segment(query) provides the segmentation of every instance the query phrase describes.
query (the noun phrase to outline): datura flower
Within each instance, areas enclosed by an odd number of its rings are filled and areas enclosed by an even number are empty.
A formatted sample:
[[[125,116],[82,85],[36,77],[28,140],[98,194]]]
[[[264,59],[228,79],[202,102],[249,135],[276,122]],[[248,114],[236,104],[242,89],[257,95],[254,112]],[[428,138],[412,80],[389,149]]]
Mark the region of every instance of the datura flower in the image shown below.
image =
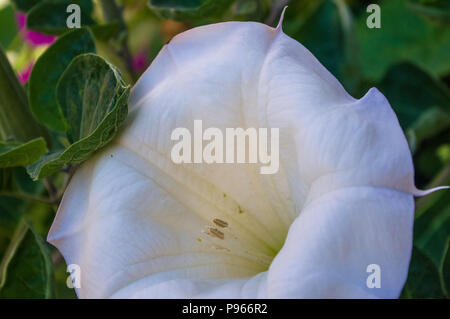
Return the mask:
[[[122,132],[109,146],[80,166],[68,186],[47,239],[60,250],[67,263],[79,265],[80,286],[75,290],[80,298],[382,298],[397,298],[406,280],[411,253],[414,209],[413,196],[426,194],[414,187],[413,164],[408,145],[394,113],[385,97],[373,87],[360,100],[351,97],[333,75],[328,72],[305,47],[283,33],[281,26],[274,28],[255,22],[227,22],[198,27],[175,36],[162,50],[134,87],[129,102],[129,116]],[[204,128],[279,128],[279,168],[275,174],[260,174],[260,163],[175,163],[170,156],[174,143],[172,132],[177,128],[193,129],[195,120],[201,120]],[[374,287],[368,283],[370,265],[377,265],[378,284]]]

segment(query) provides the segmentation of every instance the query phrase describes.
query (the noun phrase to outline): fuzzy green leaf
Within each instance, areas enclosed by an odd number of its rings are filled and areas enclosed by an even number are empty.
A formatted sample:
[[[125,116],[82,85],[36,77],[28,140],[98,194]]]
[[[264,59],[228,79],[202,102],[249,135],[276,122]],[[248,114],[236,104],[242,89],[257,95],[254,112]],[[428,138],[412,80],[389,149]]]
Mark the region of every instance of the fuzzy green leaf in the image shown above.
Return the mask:
[[[35,65],[30,76],[29,89],[29,99],[31,108],[36,117],[43,123],[53,130],[60,131],[64,131],[64,125],[60,110],[56,100],[56,86],[60,77],[73,58],[81,54],[94,52],[96,51],[94,41],[90,31],[86,29],[82,28],[70,32],[59,39],[48,49],[40,56]]]
[[[65,165],[72,163],[81,163],[91,156],[93,152],[103,147],[114,137],[122,123],[125,119],[128,111],[127,104],[130,89],[122,80],[119,72],[110,64],[100,57],[94,54],[84,54],[75,58],[61,77],[57,87],[57,96],[60,107],[65,119],[65,126],[68,138],[72,144],[64,150],[45,155],[37,162],[28,167],[28,172],[34,180],[50,175]]]
[[[41,137],[42,138],[37,138],[23,144],[16,142],[0,142],[0,168],[12,167],[19,166],[25,166],[30,164],[38,160],[41,156],[47,152],[45,140]]]

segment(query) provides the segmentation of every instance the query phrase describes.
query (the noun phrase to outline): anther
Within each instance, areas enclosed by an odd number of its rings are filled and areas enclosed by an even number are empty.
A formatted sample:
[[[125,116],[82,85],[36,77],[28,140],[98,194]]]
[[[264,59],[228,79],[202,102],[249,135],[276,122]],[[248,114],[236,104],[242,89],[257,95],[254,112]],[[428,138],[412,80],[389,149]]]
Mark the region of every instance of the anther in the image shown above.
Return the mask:
[[[216,228],[208,228],[208,232],[207,233],[208,235],[216,237],[223,240],[224,238],[224,233],[219,230]]]
[[[213,223],[220,227],[224,228],[228,227],[228,223],[227,222],[217,218],[215,218],[214,220],[213,218]]]

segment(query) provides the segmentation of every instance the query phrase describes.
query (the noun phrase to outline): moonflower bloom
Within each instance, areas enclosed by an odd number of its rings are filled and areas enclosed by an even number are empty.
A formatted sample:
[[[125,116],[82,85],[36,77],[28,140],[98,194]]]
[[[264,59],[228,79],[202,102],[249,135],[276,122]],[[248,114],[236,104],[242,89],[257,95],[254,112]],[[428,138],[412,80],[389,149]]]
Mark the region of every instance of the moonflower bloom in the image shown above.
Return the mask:
[[[283,33],[280,26],[276,28],[253,22],[228,22],[198,27],[178,35],[164,47],[133,89],[129,103],[130,113],[123,131],[110,145],[83,164],[74,175],[65,194],[47,239],[63,253],[67,263],[80,265],[80,286],[76,291],[80,298],[376,298],[397,298],[406,280],[411,253],[414,210],[413,196],[426,193],[415,189],[412,158],[405,138],[394,113],[385,97],[373,87],[360,99],[354,99],[305,47]],[[259,174],[259,164],[175,164],[170,156],[172,146],[171,133],[177,127],[192,128],[195,120],[202,120],[205,127],[226,128],[279,128],[279,147],[280,167],[276,175]],[[379,288],[368,285],[369,265],[379,265]]]

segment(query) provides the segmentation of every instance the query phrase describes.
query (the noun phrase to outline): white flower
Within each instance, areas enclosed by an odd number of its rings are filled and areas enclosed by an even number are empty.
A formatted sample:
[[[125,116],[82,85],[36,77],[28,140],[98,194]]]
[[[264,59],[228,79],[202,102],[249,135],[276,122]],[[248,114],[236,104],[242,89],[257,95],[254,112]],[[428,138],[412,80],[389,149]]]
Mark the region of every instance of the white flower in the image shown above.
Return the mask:
[[[77,289],[78,296],[84,298],[123,297],[235,298],[368,297],[398,298],[406,278],[411,253],[414,209],[413,195],[423,194],[414,187],[412,160],[405,137],[387,100],[378,90],[372,89],[359,100],[353,98],[307,49],[277,28],[251,22],[229,22],[199,27],[180,34],[165,46],[134,88],[129,104],[130,114],[125,129],[111,145],[81,166],[74,176],[65,194],[48,238],[63,254],[68,264],[78,264],[81,268],[81,288]],[[191,128],[196,119],[202,120],[205,126],[221,128],[246,127],[280,128],[280,167],[277,174],[261,176],[257,164],[176,164],[171,161],[171,132],[178,127]],[[367,288],[367,265],[380,265],[381,288]]]

